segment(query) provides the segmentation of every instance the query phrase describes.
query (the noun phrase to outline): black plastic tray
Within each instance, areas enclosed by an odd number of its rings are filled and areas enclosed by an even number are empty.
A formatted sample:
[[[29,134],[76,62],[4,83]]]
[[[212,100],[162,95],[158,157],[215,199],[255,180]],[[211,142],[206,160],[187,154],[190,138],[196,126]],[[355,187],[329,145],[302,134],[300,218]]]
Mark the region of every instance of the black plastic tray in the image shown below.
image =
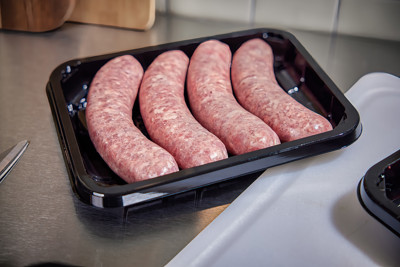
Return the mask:
[[[400,150],[399,150],[372,166],[360,181],[357,192],[359,200],[362,205],[366,210],[370,214],[400,237]]]
[[[71,184],[78,197],[83,201],[97,207],[131,207],[174,196],[181,193],[197,189],[264,170],[270,167],[345,147],[355,141],[361,135],[361,126],[358,113],[356,110],[293,35],[286,32],[270,29],[253,29],[244,31],[183,41],[93,57],[71,60],[60,65],[52,72],[46,89],[70,178]],[[226,43],[230,46],[232,53],[245,41],[253,38],[263,38],[270,44],[274,52],[274,68],[278,82],[290,95],[309,108],[319,113],[328,119],[335,128],[331,131],[237,156],[231,156],[227,159],[184,170],[145,181],[128,184],[111,171],[95,150],[86,130],[84,113],[87,92],[91,81],[98,69],[110,59],[125,54],[136,56],[145,70],[157,55],[170,49],[180,49],[190,57],[199,43],[211,39],[216,39]],[[147,135],[140,116],[138,102],[136,102],[133,111],[133,121]]]

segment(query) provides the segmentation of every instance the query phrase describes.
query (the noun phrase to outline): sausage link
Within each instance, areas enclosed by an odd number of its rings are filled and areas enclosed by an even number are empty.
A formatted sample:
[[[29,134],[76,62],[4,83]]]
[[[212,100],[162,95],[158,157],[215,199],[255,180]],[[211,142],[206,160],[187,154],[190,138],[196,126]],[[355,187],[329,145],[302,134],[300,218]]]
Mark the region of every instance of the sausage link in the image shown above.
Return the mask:
[[[190,106],[195,118],[207,129],[213,133],[222,140],[229,152],[235,155],[241,154],[275,145],[280,143],[279,139],[275,132],[261,120],[241,107],[234,97],[230,80],[230,76],[231,52],[229,46],[217,40],[210,40],[199,44],[191,58],[188,70],[187,87]]]
[[[282,142],[290,141],[324,132],[332,130],[332,126],[327,119],[316,113],[310,110],[291,97],[280,87],[276,81],[273,68],[273,53],[271,47],[264,41],[260,39],[252,39],[242,44],[233,56],[231,73],[234,92],[240,104],[246,109],[260,118],[270,126],[278,135]]]
[[[173,155],[179,166],[183,169],[201,165],[223,159],[228,157],[226,149],[223,143],[214,135],[208,131],[197,122],[190,112],[185,101],[184,94],[185,81],[189,59],[181,50],[173,50],[161,54],[154,60],[145,72],[139,92],[140,111],[147,130],[152,140],[168,151]]]
[[[139,62],[133,57],[129,55],[125,55],[116,58],[109,61],[97,72],[90,86],[87,103],[86,112],[86,117],[89,135],[97,151],[112,170],[128,183],[147,179],[178,171],[179,169],[173,157],[165,150],[149,140],[143,135],[139,129],[134,126],[132,118],[132,110],[143,74],[143,69]]]

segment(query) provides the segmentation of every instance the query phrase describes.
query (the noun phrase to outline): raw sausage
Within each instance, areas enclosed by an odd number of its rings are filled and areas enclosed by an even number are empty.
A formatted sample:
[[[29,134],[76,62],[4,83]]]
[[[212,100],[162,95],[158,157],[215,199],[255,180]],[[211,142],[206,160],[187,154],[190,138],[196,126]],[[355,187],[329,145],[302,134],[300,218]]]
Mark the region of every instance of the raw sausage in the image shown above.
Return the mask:
[[[151,64],[145,72],[139,92],[140,111],[146,128],[152,140],[164,148],[173,155],[179,166],[183,169],[201,165],[223,159],[228,157],[227,151],[223,143],[214,135],[208,131],[197,122],[190,112],[185,101],[184,95],[185,81],[189,59],[186,54],[179,50],[172,50],[160,54]]]
[[[246,109],[262,119],[277,133],[282,142],[290,141],[320,133],[332,130],[332,126],[327,119],[316,113],[310,110],[291,97],[280,87],[276,81],[273,68],[273,53],[271,47],[264,41],[260,39],[252,39],[242,44],[233,56],[231,74],[232,82],[235,95],[241,105]]]
[[[143,74],[143,69],[140,63],[133,57],[129,55],[124,55],[111,60],[104,65],[96,74],[90,86],[88,95],[86,111],[86,117],[89,135],[97,151],[112,170],[128,183],[147,179],[178,171],[179,169],[176,162],[171,154],[146,138],[139,129],[134,126],[132,118],[132,110]]]
[[[229,46],[217,40],[210,40],[200,44],[196,49],[191,58],[188,70],[187,84],[188,96],[192,112],[197,120],[207,129],[213,133],[222,140],[229,152],[235,155],[241,154],[275,145],[280,143],[279,139],[275,132],[266,124],[262,120],[250,113],[240,106],[233,95],[230,77],[231,52]]]
[[[97,151],[112,170],[128,183],[155,177],[178,171],[179,169],[172,155],[157,145],[146,138],[139,129],[134,126],[132,118],[132,110],[143,74],[143,69],[139,62],[133,57],[129,55],[125,55],[114,59],[106,63],[96,74],[90,86],[87,103],[86,112],[86,117],[89,134],[92,141]]]

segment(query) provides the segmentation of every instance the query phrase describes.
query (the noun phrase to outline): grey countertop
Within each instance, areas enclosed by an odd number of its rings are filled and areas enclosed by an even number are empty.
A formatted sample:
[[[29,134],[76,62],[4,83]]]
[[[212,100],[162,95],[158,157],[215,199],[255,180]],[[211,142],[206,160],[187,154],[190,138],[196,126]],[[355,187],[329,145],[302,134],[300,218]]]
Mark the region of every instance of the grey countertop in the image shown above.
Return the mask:
[[[67,23],[57,30],[44,33],[35,33],[0,31],[0,152],[25,139],[30,140],[30,145],[15,168],[0,185],[0,266],[23,266],[48,262],[89,266],[162,266],[172,258],[232,202],[252,180],[232,188],[228,193],[211,193],[210,198],[197,205],[187,202],[137,214],[128,214],[125,218],[115,212],[105,212],[85,204],[76,198],[71,188],[46,94],[45,87],[51,73],[58,65],[71,59],[91,56],[165,43],[265,26],[212,21],[193,20],[179,17],[166,17],[158,14],[154,28],[146,32],[83,24]],[[341,90],[345,92],[364,74],[377,71],[400,75],[400,43],[390,41],[295,30],[288,30],[294,34]]]

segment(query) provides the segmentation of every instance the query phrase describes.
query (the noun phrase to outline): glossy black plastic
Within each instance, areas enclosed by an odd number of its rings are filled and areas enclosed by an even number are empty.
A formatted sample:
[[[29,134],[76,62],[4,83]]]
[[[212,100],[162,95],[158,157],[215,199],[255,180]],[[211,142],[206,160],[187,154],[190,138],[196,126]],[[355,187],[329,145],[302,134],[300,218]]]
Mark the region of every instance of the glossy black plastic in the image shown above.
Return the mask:
[[[398,150],[373,166],[369,169],[359,183],[358,192],[359,200],[363,207],[374,217],[400,237],[400,150]]]
[[[296,39],[293,35],[283,31],[268,29],[253,29],[244,31],[160,45],[99,56],[68,61],[57,67],[52,73],[46,89],[67,167],[69,171],[71,185],[81,200],[97,207],[130,207],[169,197],[189,191],[261,171],[267,168],[311,156],[342,148],[354,142],[362,132],[358,113],[352,105]],[[145,70],[157,55],[167,50],[180,49],[190,57],[199,43],[211,39],[217,39],[229,45],[233,54],[243,42],[253,38],[262,38],[270,44],[274,53],[274,67],[277,80],[288,93],[304,105],[326,117],[335,128],[331,131],[237,156],[231,156],[227,159],[184,170],[145,181],[127,184],[109,169],[93,147],[86,129],[84,112],[86,104],[86,97],[92,78],[100,67],[112,58],[129,53],[137,58]],[[147,134],[140,116],[138,102],[136,102],[133,111],[133,120],[143,133]]]

